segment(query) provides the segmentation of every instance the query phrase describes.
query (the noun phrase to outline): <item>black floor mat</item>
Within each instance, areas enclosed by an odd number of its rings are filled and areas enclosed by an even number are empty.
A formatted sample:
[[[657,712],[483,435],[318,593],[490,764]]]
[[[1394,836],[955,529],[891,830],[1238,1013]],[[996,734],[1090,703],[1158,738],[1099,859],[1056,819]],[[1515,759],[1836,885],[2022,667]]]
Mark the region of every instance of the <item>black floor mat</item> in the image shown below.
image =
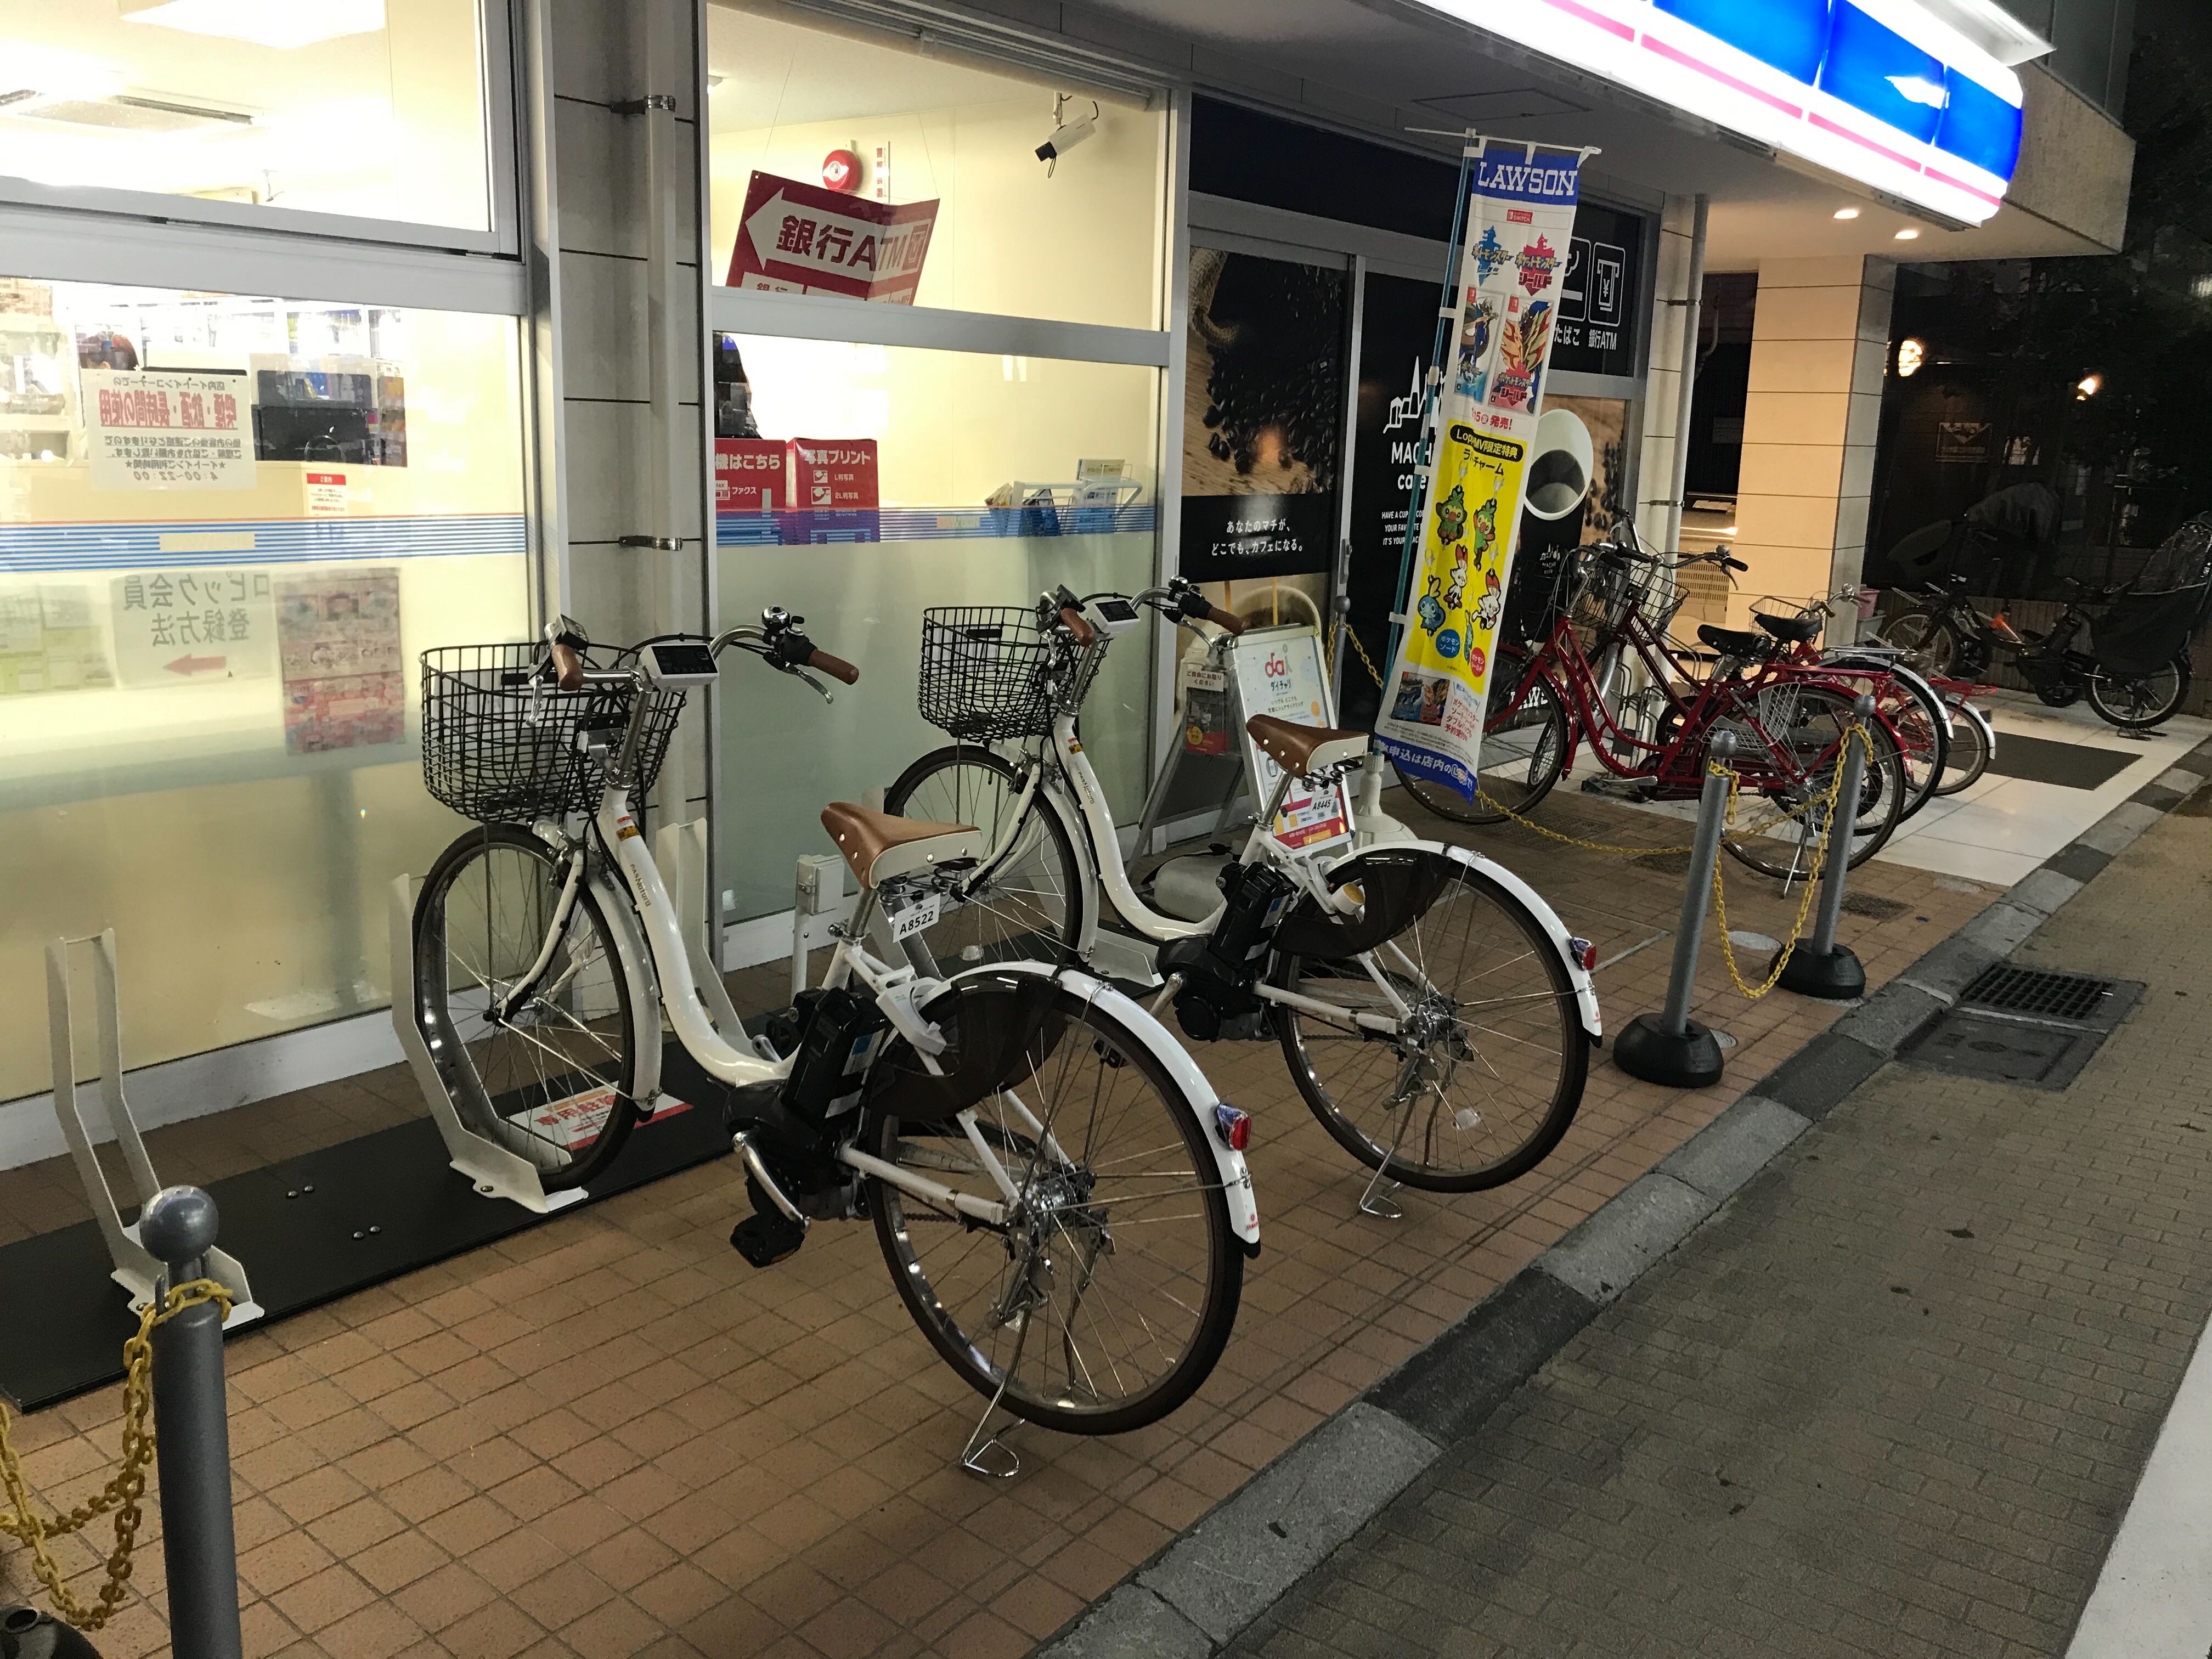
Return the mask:
[[[2118,750],[2094,744],[2072,743],[2000,733],[1988,769],[1990,773],[2071,788],[2094,790],[2143,757],[2141,750]]]
[[[723,1091],[681,1048],[671,1044],[664,1058],[663,1087],[690,1108],[663,1110],[635,1128],[610,1170],[590,1187],[588,1199],[548,1217],[475,1194],[469,1182],[449,1167],[441,1138],[428,1116],[210,1184],[221,1215],[220,1244],[242,1263],[268,1321],[284,1317],[569,1213],[572,1210],[729,1152],[721,1107]],[[94,1222],[87,1221],[0,1248],[0,1393],[21,1409],[35,1410],[120,1378],[122,1343],[137,1329]]]

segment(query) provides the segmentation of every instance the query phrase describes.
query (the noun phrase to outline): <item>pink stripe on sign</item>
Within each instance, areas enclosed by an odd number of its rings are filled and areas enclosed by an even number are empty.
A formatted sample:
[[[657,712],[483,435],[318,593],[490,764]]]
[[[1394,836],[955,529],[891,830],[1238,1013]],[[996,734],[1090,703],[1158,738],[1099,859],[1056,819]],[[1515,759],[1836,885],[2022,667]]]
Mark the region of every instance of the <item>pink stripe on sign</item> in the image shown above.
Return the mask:
[[[2001,206],[2003,203],[2000,197],[1990,194],[1981,188],[1942,173],[1931,167],[1923,167],[1924,175],[1932,180],[1950,185],[1994,206]]]
[[[1632,27],[1604,15],[1574,0],[1545,0],[1547,3],[1621,39],[1633,40],[1636,33]]]
[[[1694,70],[1733,89],[1756,99],[1794,118],[1802,118],[1806,112],[1796,105],[1725,71],[1646,33],[1642,37],[1642,45],[1662,57]]]
[[[1815,126],[1844,137],[1916,172],[1923,171],[1921,164],[1914,159],[1883,145],[1815,112],[1807,118]]]

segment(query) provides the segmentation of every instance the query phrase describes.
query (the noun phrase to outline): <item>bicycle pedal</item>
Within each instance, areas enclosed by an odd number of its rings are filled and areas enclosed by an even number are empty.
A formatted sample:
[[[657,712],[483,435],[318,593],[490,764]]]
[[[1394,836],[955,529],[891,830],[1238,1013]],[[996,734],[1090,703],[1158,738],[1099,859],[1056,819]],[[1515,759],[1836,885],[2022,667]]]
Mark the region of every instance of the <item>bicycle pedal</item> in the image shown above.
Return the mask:
[[[730,1244],[754,1268],[767,1268],[793,1255],[803,1243],[807,1231],[805,1225],[773,1212],[756,1214],[738,1223],[731,1232]]]

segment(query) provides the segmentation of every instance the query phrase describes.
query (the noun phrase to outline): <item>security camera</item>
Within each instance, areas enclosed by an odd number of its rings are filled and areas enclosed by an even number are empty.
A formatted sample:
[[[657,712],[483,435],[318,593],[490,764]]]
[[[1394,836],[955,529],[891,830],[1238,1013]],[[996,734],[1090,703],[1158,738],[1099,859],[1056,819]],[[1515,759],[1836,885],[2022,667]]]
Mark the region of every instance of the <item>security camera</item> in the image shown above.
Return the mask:
[[[1035,152],[1037,158],[1047,164],[1049,177],[1059,157],[1097,133],[1101,118],[1100,106],[1094,101],[1091,114],[1073,121],[1066,121],[1063,117],[1064,108],[1069,100],[1066,94],[1060,94],[1054,100],[1054,128],[1046,142],[1039,146]]]

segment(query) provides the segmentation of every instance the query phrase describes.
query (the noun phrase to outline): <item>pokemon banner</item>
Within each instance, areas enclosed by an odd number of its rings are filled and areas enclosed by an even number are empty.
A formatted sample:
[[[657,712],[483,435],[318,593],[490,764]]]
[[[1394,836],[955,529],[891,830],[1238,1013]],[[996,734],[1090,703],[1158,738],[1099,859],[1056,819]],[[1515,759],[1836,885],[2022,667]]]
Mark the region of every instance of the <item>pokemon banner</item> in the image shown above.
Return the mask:
[[[1376,728],[1378,744],[1401,768],[1474,797],[1483,719],[1519,524],[1524,476],[1533,447],[1576,213],[1581,155],[1490,140],[1473,156],[1455,310],[1434,396],[1432,465],[1407,534],[1418,537],[1401,631]]]

